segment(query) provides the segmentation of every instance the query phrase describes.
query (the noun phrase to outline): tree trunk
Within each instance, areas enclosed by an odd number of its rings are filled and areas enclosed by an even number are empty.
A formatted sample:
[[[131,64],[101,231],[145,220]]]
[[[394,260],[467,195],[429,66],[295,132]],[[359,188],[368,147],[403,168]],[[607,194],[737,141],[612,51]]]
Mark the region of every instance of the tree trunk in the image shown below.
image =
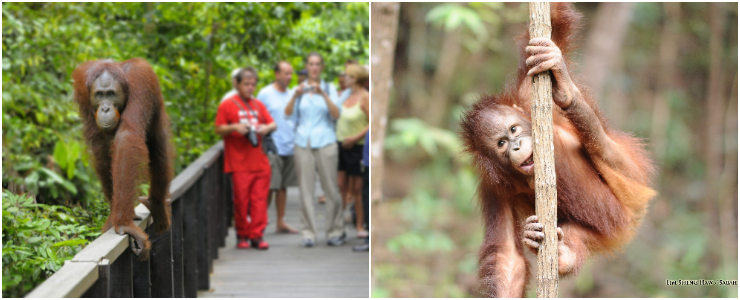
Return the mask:
[[[408,72],[404,78],[408,83],[405,87],[408,92],[408,98],[410,106],[410,113],[414,113],[419,114],[425,111],[430,107],[429,94],[426,87],[426,77],[424,71],[424,63],[426,55],[427,41],[427,24],[425,20],[426,9],[419,3],[404,3],[402,10],[405,14],[410,26],[408,38],[407,53]]]
[[[460,27],[445,33],[436,71],[432,83],[430,97],[426,99],[426,113],[424,113],[422,118],[430,125],[440,127],[447,127],[443,123],[448,112],[448,108],[450,100],[449,93],[450,82],[457,65],[457,59],[461,51],[462,47],[460,39],[461,33]]]
[[[557,248],[558,244],[556,227],[557,217],[557,199],[556,180],[553,148],[552,105],[552,89],[549,71],[538,74],[533,77],[531,114],[532,118],[533,152],[535,176],[535,199],[536,213],[540,222],[543,226],[544,239],[538,251],[537,278],[537,298],[557,298],[558,274],[558,255]],[[545,2],[530,2],[530,23],[529,30],[531,38],[542,37],[551,38],[550,4]]]
[[[660,73],[656,74],[658,81],[657,93],[654,102],[652,121],[651,139],[653,147],[653,152],[658,163],[663,163],[664,161],[667,144],[667,138],[668,124],[671,116],[669,103],[667,99],[668,95],[667,91],[671,88],[676,77],[677,70],[678,44],[681,14],[681,10],[680,3],[664,3],[666,14],[666,18],[661,38],[661,42],[659,52],[659,64],[658,69]]]
[[[370,61],[372,72],[371,87],[373,102],[371,106],[371,147],[370,151],[372,176],[371,181],[372,191],[371,195],[373,203],[383,199],[382,192],[383,164],[383,144],[387,119],[388,100],[392,83],[393,64],[396,42],[399,11],[400,7],[398,3],[371,3],[371,27],[371,50],[372,55]]]
[[[708,223],[707,230],[709,240],[721,240],[720,214],[718,209],[720,181],[723,165],[722,144],[724,112],[724,85],[722,43],[724,30],[725,16],[722,3],[712,3],[708,17],[710,27],[709,48],[709,57],[710,61],[707,85],[706,111],[704,132],[705,142],[704,157],[707,170],[705,198],[706,219]],[[711,247],[709,251],[709,268],[714,270],[722,256],[723,247]]]
[[[581,72],[586,85],[590,87],[594,95],[604,109],[607,115],[614,126],[621,128],[625,121],[629,105],[629,98],[625,94],[624,80],[621,80],[623,67],[622,50],[628,27],[632,14],[633,3],[627,2],[615,3],[604,3],[600,4],[596,13],[594,28],[589,33],[586,46],[583,66],[588,67]],[[613,74],[617,76],[608,77],[608,74]]]
[[[589,67],[583,70],[582,74],[587,86],[591,88],[594,96],[598,99],[602,99],[604,87],[606,82],[607,75],[614,69],[619,57],[621,56],[622,46],[626,35],[628,23],[631,17],[633,3],[627,2],[600,3],[595,19],[596,21],[593,29],[589,32],[587,46],[585,51],[584,66]]]
[[[720,179],[720,184],[718,197],[719,203],[720,240],[723,247],[723,266],[728,265],[733,261],[737,261],[737,251],[738,239],[737,226],[738,222],[734,215],[738,211],[736,205],[738,202],[738,154],[737,150],[738,140],[738,110],[737,85],[738,87],[737,75],[735,75],[726,111],[725,121],[724,158],[724,166]],[[724,276],[729,278],[732,275],[728,268],[725,268]],[[735,72],[731,73],[738,74],[735,68]]]
[[[725,250],[723,260],[726,264],[732,261],[737,261],[737,254],[738,236],[737,227],[738,221],[735,214],[738,210],[736,206],[738,202],[738,154],[737,150],[738,140],[738,77],[735,75],[726,111],[725,124],[725,141],[724,145],[725,149],[725,162],[720,181],[721,182],[719,195],[720,203],[720,217],[721,239]],[[725,276],[731,276],[729,269],[725,269],[726,271]],[[730,74],[738,74],[736,69]]]

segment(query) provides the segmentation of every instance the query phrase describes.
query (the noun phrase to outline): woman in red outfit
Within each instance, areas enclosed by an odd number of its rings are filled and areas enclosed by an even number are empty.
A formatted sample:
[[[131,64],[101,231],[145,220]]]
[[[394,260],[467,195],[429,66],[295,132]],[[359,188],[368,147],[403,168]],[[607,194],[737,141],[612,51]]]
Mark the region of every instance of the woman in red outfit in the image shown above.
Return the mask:
[[[220,104],[216,117],[216,133],[224,138],[224,172],[232,174],[232,179],[234,195],[234,203],[235,225],[238,239],[237,248],[245,249],[251,246],[260,249],[269,249],[269,244],[263,240],[263,231],[267,224],[267,198],[269,191],[271,172],[269,161],[262,149],[262,137],[276,129],[276,125],[265,106],[258,100],[252,97],[258,78],[257,72],[251,66],[240,70],[235,79],[237,94],[227,99]]]

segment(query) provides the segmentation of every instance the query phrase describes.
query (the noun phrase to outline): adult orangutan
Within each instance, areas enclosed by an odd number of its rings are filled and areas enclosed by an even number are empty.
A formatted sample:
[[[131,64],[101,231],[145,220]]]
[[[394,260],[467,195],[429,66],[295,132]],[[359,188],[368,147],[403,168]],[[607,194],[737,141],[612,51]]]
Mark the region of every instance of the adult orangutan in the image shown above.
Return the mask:
[[[573,39],[580,24],[581,15],[569,4],[552,3],[551,7],[552,39],[540,38],[530,39],[528,34],[524,34],[519,43],[521,57],[515,82],[498,95],[484,97],[467,112],[462,121],[461,133],[468,151],[472,154],[480,177],[479,193],[486,233],[479,257],[479,275],[483,292],[490,296],[505,297],[523,297],[530,277],[528,262],[523,254],[525,246],[535,253],[544,237],[542,226],[534,215],[534,179],[530,108],[530,94],[533,74],[550,71],[553,82],[553,130],[557,192],[559,275],[575,274],[591,253],[612,251],[627,243],[634,235],[650,199],[656,194],[650,181],[655,169],[639,139],[608,126],[587,89],[571,77],[570,62],[562,56],[573,48]]]
[[[168,230],[170,225],[169,210],[166,200],[169,194],[169,185],[173,175],[172,163],[173,151],[170,141],[169,119],[166,113],[157,76],[145,60],[137,58],[121,62],[107,60],[89,61],[78,66],[72,74],[74,82],[74,97],[79,106],[79,113],[83,121],[85,137],[93,151],[95,168],[101,183],[106,200],[110,203],[111,213],[107,219],[103,231],[113,227],[117,234],[128,234],[134,238],[136,242],[134,249],[140,259],[147,259],[150,245],[147,234],[134,224],[134,202],[137,198],[142,171],[147,169],[150,182],[149,199],[140,201],[147,206],[153,217],[155,231],[159,233]]]

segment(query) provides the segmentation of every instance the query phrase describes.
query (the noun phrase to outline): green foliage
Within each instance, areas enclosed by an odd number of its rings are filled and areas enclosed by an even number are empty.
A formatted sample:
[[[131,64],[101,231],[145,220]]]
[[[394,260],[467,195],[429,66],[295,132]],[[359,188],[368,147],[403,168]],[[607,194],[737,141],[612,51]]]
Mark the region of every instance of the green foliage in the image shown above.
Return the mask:
[[[373,289],[373,297],[388,296],[403,296],[408,289],[422,289],[409,295],[428,297],[462,297],[469,294],[458,286],[458,278],[473,278],[477,268],[476,252],[483,234],[479,229],[480,225],[474,197],[477,187],[477,178],[470,166],[468,155],[462,155],[462,143],[454,131],[433,127],[416,118],[392,119],[385,145],[389,158],[396,164],[402,164],[415,159],[421,160],[416,168],[408,194],[400,201],[386,204],[392,206],[386,210],[398,216],[399,227],[405,229],[388,238],[382,245],[392,255],[405,258],[403,265],[384,262],[374,263],[373,270],[379,284]],[[455,264],[447,267],[437,261],[451,261]]]
[[[477,52],[485,48],[496,51],[500,48],[500,42],[495,38],[498,34],[505,22],[522,22],[527,20],[527,5],[519,5],[518,9],[506,8],[503,3],[491,2],[483,3],[470,3],[466,4],[452,3],[438,5],[434,7],[427,13],[426,20],[437,26],[443,27],[445,31],[452,31],[458,28],[465,28],[462,42],[470,52]]]
[[[404,150],[411,150],[418,145],[431,157],[437,156],[441,147],[446,154],[459,152],[461,144],[458,140],[456,133],[441,129],[428,126],[422,120],[415,118],[407,118],[405,119],[396,119],[391,123],[390,128],[394,133],[389,135],[386,139],[385,144],[385,149],[393,149],[399,151],[391,151],[392,155],[401,155],[412,153]],[[394,157],[400,159],[402,157]]]
[[[220,138],[213,132],[213,122],[220,97],[231,89],[230,74],[233,69],[247,65],[256,66],[260,75],[260,88],[273,80],[272,67],[278,60],[288,60],[297,71],[303,68],[303,59],[310,50],[321,53],[325,59],[325,79],[334,80],[348,58],[354,58],[366,65],[369,52],[368,36],[369,30],[368,3],[37,3],[10,3],[3,6],[3,115],[3,184],[32,192],[45,202],[90,201],[87,193],[79,195],[74,190],[81,191],[90,180],[87,152],[82,145],[81,126],[76,106],[72,103],[71,72],[80,62],[108,57],[119,61],[142,56],[152,65],[159,79],[172,123],[174,142],[177,148],[176,172],[181,170]],[[52,179],[42,185],[38,181],[46,179],[43,167],[65,175],[67,181]]]
[[[90,161],[90,153],[82,134],[82,126],[73,95],[71,72],[83,61],[109,58],[120,61],[140,56],[150,63],[158,77],[170,119],[176,153],[175,169],[178,173],[220,139],[214,132],[214,120],[220,99],[231,87],[230,73],[233,69],[249,65],[257,68],[260,78],[258,89],[273,81],[272,66],[280,60],[288,60],[297,71],[303,68],[303,59],[308,52],[315,51],[323,55],[325,60],[324,79],[333,81],[347,59],[353,58],[364,64],[368,64],[369,46],[369,3],[94,3],[4,3],[2,7],[3,26],[2,89],[2,186],[14,193],[28,193],[39,202],[50,206],[35,206],[27,214],[50,214],[64,209],[61,205],[72,207],[77,217],[97,212],[99,217],[108,215],[101,200],[101,188]],[[20,264],[4,265],[4,278],[24,278],[24,282],[9,286],[23,286],[14,296],[49,275],[27,276]],[[96,227],[96,220],[79,218],[75,221],[79,226]],[[40,255],[35,247],[29,250],[32,256]],[[4,242],[15,236],[5,238],[6,226],[4,213]],[[148,185],[142,185],[142,193],[146,193]],[[50,273],[56,268],[45,268]]]
[[[737,199],[736,165],[737,147],[736,111],[737,99],[737,5],[721,4],[716,12],[708,3],[682,3],[677,7],[662,3],[634,3],[623,44],[604,82],[603,95],[596,96],[611,123],[643,139],[647,150],[665,149],[664,155],[654,158],[659,171],[653,183],[658,194],[652,202],[635,238],[622,249],[606,255],[594,255],[575,278],[561,280],[560,295],[572,297],[632,296],[641,297],[737,297],[737,286],[666,286],[665,279],[737,279],[737,218],[734,209]],[[443,142],[444,130],[454,137],[461,108],[443,103],[428,103],[429,107],[451,106],[441,128],[431,128],[414,117],[425,117],[427,110],[416,110],[418,98],[412,89],[431,86],[436,78],[444,44],[453,38],[445,33],[452,32],[465,50],[451,59],[457,63],[446,94],[448,101],[469,107],[483,95],[499,93],[514,74],[518,55],[513,40],[526,29],[528,11],[525,3],[402,4],[402,16],[412,21],[399,23],[399,40],[394,79],[398,84],[390,97],[389,134],[386,139],[386,201],[374,207],[380,214],[379,232],[373,252],[373,295],[404,297],[454,296],[460,290],[474,296],[476,256],[482,230],[471,195],[476,189],[476,176],[467,166],[453,158],[470,159],[453,151],[460,146]],[[611,22],[596,15],[602,4],[575,4],[585,20],[579,49],[574,52],[575,73],[585,74],[589,66],[582,64],[595,48],[587,43],[598,28]],[[722,113],[716,116],[708,116],[708,89],[718,82],[709,82],[712,58],[720,58],[722,74]],[[721,157],[711,163],[707,161],[707,134],[707,129],[713,121],[722,121]],[[670,51],[669,47],[678,47],[675,68],[661,68],[661,62]],[[450,251],[437,245],[440,232],[450,238],[457,248]],[[668,111],[655,113],[657,96],[666,101]],[[424,13],[429,26],[423,27],[414,22],[417,13]],[[723,24],[718,42],[712,41],[713,25]],[[713,46],[720,47],[721,57],[711,57]],[[393,173],[412,168],[413,174],[402,176]],[[656,118],[667,117],[665,127],[654,128],[661,120]],[[534,288],[531,284],[526,296],[535,297]],[[722,171],[719,182],[710,175]],[[668,12],[674,8],[681,9],[676,16]],[[665,35],[667,29],[675,30],[675,35]],[[710,196],[720,186],[720,196]]]
[[[98,237],[106,216],[107,206],[103,203],[99,203],[93,206],[95,210],[89,211],[78,206],[69,207],[57,205],[36,204],[32,197],[15,195],[3,189],[2,196],[2,238],[3,242],[2,249],[3,275],[2,292],[4,297],[21,297],[56,271],[63,265],[65,260],[70,259],[89,242]]]

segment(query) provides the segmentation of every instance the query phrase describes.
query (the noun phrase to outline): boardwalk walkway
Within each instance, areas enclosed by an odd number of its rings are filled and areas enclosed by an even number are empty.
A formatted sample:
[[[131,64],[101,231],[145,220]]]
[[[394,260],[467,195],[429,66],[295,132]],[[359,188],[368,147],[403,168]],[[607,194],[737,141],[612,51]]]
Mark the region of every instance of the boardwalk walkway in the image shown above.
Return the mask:
[[[325,205],[316,204],[315,210],[317,214],[318,238],[313,249],[300,246],[301,234],[275,234],[276,214],[274,204],[269,208],[269,222],[264,238],[270,245],[270,249],[266,251],[251,249],[244,250],[235,248],[236,241],[234,228],[230,228],[225,247],[219,249],[219,258],[215,260],[211,277],[211,291],[198,291],[198,297],[243,297],[369,297],[369,252],[352,252],[351,247],[362,243],[361,239],[356,239],[356,231],[350,223],[346,225],[348,237],[344,246],[332,247],[327,245],[325,236],[326,218]],[[286,221],[295,227],[300,229],[300,207],[297,188],[289,188],[286,212]]]

